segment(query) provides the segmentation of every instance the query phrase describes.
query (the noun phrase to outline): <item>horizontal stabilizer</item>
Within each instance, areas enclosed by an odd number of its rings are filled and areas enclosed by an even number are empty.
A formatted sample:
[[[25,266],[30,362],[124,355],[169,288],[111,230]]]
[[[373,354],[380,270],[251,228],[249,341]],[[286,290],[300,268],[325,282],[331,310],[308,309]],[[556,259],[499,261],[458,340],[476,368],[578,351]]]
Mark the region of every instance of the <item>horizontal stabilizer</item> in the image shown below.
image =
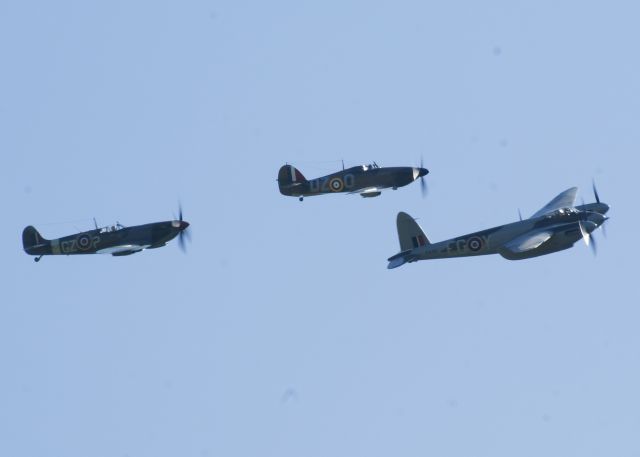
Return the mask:
[[[389,262],[388,266],[386,267],[389,269],[393,269],[403,265],[407,262],[406,261],[404,257],[399,257]]]
[[[414,254],[412,254],[412,250],[408,250],[399,253],[393,256],[388,259],[389,263],[387,267],[389,269],[393,269],[403,265],[406,263],[416,261],[418,257]]]

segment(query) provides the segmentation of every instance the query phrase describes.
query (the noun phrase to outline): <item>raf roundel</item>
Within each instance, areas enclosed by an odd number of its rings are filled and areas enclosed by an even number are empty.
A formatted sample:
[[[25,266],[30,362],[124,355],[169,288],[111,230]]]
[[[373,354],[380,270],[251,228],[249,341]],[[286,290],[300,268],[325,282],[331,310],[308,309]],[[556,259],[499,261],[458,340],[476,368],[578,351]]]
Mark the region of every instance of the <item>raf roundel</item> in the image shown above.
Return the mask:
[[[479,251],[482,247],[483,246],[483,242],[481,238],[476,236],[472,237],[468,240],[467,244],[470,250],[475,252]]]
[[[339,192],[343,190],[344,186],[343,180],[337,177],[331,180],[329,184],[331,191],[335,192]]]
[[[77,239],[77,244],[79,249],[84,251],[88,250],[91,246],[91,237],[86,234],[82,234],[84,235],[80,235]]]

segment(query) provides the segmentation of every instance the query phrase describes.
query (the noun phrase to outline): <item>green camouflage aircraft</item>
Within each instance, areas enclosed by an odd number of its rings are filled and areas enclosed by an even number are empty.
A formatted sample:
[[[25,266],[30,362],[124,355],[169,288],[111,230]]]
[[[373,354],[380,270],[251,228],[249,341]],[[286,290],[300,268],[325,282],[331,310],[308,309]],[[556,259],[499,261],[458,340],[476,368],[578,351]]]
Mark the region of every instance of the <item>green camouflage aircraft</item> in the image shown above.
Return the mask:
[[[180,210],[179,220],[153,223],[129,227],[125,227],[118,223],[116,225],[99,228],[96,223],[96,229],[56,239],[49,240],[42,237],[38,231],[32,226],[25,227],[22,236],[24,249],[27,254],[38,256],[34,259],[37,263],[45,255],[107,254],[115,256],[124,256],[133,254],[146,249],[152,249],[165,246],[167,242],[178,236],[181,249],[185,251],[185,238],[191,237],[186,229],[190,224],[182,219],[182,210]]]
[[[423,177],[430,172],[422,166],[418,167],[380,167],[374,162],[369,165],[356,166],[318,178],[307,180],[298,169],[291,165],[285,165],[280,168],[277,179],[280,191],[283,195],[298,197],[301,202],[304,197],[326,194],[337,193],[359,194],[363,197],[378,197],[383,189],[391,188],[395,190],[420,178],[423,197],[426,193],[426,184]]]

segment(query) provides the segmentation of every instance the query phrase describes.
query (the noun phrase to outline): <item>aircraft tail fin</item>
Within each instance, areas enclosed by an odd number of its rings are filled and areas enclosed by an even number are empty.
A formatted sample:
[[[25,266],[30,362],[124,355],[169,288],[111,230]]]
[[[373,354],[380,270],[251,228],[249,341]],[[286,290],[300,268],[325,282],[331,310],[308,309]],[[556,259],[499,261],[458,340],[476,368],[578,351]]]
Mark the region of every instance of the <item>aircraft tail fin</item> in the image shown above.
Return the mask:
[[[397,227],[401,253],[402,252],[413,249],[430,244],[429,240],[424,232],[414,219],[408,214],[403,212],[399,212],[397,218]]]
[[[23,244],[23,248],[27,253],[32,254],[38,254],[41,249],[49,245],[49,240],[48,240],[41,236],[39,232],[32,226],[27,226],[23,231],[22,238]]]
[[[286,195],[291,195],[293,190],[294,189],[307,181],[303,174],[297,169],[291,165],[285,165],[280,168],[278,175],[278,183],[280,192]]]
[[[415,249],[430,244],[429,240],[423,231],[414,219],[406,213],[400,212],[397,217],[397,227],[400,246],[400,252],[396,254],[388,259],[389,263],[387,268],[391,269],[396,268],[408,262],[413,262],[419,259],[419,255],[412,251]]]
[[[292,165],[285,165],[280,168],[278,175],[278,181],[280,185],[289,185],[298,182],[304,182],[307,180],[302,173],[296,168]]]

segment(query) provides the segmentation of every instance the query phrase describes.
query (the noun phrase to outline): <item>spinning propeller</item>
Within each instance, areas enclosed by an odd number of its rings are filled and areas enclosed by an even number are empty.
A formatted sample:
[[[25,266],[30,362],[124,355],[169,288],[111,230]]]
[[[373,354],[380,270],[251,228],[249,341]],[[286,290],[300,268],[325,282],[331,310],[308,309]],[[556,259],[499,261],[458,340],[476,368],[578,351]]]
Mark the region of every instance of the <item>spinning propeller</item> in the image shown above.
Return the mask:
[[[600,202],[599,194],[598,194],[595,182],[595,180],[592,180],[592,186],[595,198],[597,203],[601,203]],[[606,224],[603,223],[601,227],[602,227],[602,233],[605,238],[607,237],[606,230]]]
[[[426,182],[424,178],[425,175],[428,174],[428,170],[425,169],[423,163],[423,158],[421,155],[420,170],[420,174],[419,172],[420,180],[421,192],[423,197],[427,196],[428,191]]]
[[[580,219],[579,225],[583,240],[586,246],[590,246],[592,251],[594,255],[597,255],[597,244],[594,236],[589,232],[585,228],[581,220]],[[600,203],[599,195],[594,180],[592,183],[592,187],[596,203]],[[603,235],[606,237],[605,223],[607,219],[605,216],[605,220],[599,225],[602,227]]]
[[[590,246],[593,254],[597,256],[597,245],[595,239],[584,227],[581,220],[580,222],[579,220],[579,225],[583,240],[586,246]]]
[[[179,219],[178,219],[180,231],[178,237],[179,245],[182,251],[186,253],[186,243],[185,239],[189,241],[191,240],[190,232],[188,229],[190,223],[183,221],[183,213],[182,208],[180,203],[179,206]]]

